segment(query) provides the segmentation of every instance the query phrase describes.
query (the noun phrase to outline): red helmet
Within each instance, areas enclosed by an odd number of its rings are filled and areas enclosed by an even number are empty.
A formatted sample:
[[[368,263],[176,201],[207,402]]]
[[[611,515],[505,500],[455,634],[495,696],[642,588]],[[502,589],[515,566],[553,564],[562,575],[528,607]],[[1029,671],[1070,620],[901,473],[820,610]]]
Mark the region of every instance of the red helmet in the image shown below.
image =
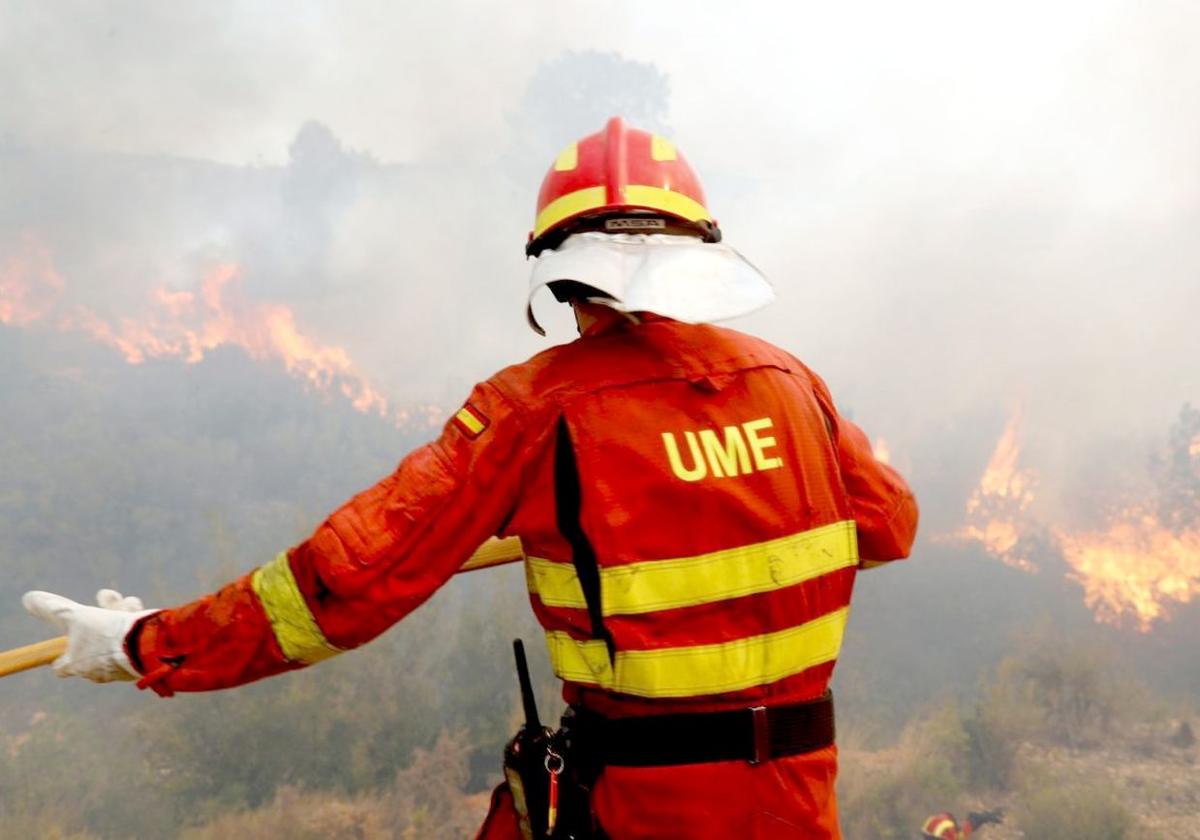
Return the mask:
[[[628,127],[620,117],[611,118],[604,129],[564,148],[544,179],[538,197],[536,218],[526,248],[527,256],[536,256],[545,249],[557,247],[568,235],[585,230],[613,232],[691,233],[713,243],[720,240],[720,231],[706,207],[704,194],[694,170],[670,142],[658,135]]]

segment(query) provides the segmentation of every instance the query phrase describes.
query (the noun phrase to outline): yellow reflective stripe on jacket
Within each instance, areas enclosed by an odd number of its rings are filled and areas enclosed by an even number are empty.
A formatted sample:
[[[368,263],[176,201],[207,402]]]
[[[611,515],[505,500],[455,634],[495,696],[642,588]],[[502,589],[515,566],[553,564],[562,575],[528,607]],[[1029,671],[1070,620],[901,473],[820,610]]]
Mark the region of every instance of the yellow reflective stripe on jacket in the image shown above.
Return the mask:
[[[576,641],[562,631],[547,632],[547,639],[551,662],[556,675],[567,681],[596,686],[610,691],[650,698],[672,698],[716,694],[768,684],[837,658],[848,614],[848,606],[803,624],[781,631],[715,644],[634,651],[617,651],[612,665],[604,640]]]
[[[252,574],[251,584],[269,620],[280,649],[289,661],[309,664],[317,662],[342,652],[327,641],[311,613],[299,589],[290,567],[286,552],[279,554],[275,559],[259,568]]]
[[[600,569],[602,612],[604,616],[637,614],[702,604],[782,589],[858,563],[855,522],[847,520],[782,538],[686,558],[645,561]],[[527,584],[545,606],[586,609],[586,603],[573,565],[530,557],[527,563]]]

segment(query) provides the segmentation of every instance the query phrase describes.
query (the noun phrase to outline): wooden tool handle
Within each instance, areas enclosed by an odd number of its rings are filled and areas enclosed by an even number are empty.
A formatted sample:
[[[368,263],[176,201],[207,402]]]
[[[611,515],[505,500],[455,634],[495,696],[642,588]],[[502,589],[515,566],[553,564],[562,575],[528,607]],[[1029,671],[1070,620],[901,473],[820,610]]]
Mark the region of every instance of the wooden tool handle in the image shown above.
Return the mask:
[[[67,650],[67,638],[64,636],[0,652],[0,677],[39,667],[49,665]],[[519,537],[489,538],[460,568],[459,573],[476,570],[523,560],[525,556]]]
[[[50,664],[67,650],[67,637],[64,636],[0,652],[0,677],[6,676],[26,670]]]

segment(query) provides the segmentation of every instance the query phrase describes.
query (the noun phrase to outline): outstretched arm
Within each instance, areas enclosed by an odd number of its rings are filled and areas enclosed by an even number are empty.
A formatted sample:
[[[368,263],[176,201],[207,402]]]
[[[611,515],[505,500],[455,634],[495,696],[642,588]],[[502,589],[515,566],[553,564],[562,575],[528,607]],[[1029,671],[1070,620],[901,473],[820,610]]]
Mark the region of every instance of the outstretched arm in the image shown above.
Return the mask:
[[[230,687],[316,662],[369,641],[413,610],[455,573],[479,544],[502,528],[516,502],[526,453],[536,444],[538,425],[491,383],[483,383],[436,441],[411,452],[393,473],[341,506],[305,541],[215,593],[188,604],[148,616],[135,625],[125,644],[131,661],[144,675],[139,684],[163,694]]]

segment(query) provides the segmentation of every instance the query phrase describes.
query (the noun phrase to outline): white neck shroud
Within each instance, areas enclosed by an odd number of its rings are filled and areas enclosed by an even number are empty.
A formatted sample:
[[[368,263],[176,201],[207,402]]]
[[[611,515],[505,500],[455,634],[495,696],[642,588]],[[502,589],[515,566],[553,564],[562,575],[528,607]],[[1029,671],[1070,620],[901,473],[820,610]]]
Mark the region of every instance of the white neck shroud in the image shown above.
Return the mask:
[[[546,334],[533,315],[532,300],[538,291],[556,281],[574,281],[594,288],[609,296],[592,300],[622,312],[647,312],[689,323],[713,322],[733,318],[758,310],[774,300],[774,290],[761,272],[733,248],[722,243],[706,243],[695,237],[663,234],[616,234],[587,232],[571,235],[556,249],[544,251],[537,259],[531,274],[526,318],[537,333]]]

